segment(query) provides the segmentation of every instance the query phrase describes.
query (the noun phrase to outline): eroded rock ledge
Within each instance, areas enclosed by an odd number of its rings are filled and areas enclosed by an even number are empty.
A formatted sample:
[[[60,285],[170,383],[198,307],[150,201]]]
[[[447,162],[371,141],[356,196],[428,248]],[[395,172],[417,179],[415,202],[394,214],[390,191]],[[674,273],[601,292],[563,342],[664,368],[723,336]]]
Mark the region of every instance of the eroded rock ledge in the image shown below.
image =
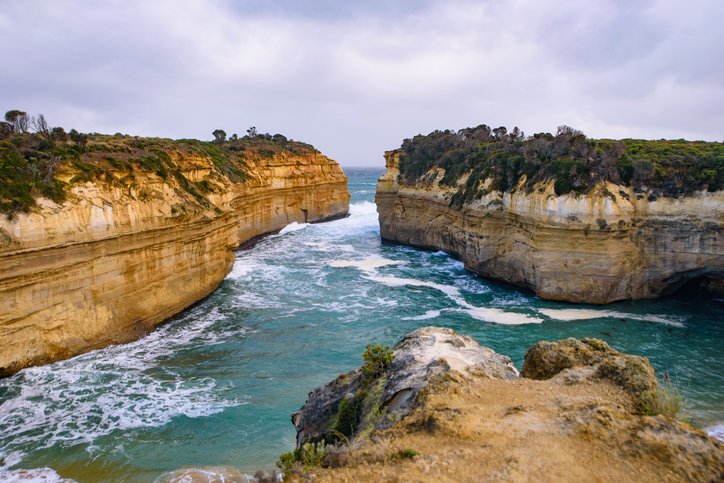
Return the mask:
[[[282,152],[264,156],[246,152],[244,182],[232,181],[215,167],[210,156],[170,150],[165,154],[177,171],[177,178],[138,168],[130,172],[115,172],[116,176],[133,182],[71,182],[78,170],[69,165],[55,177],[70,183],[68,198],[61,206],[42,198],[31,212],[0,218],[0,376],[11,374],[25,367],[67,358],[89,350],[137,339],[160,323],[211,293],[231,270],[237,248],[245,242],[295,222],[315,222],[346,216],[349,202],[346,177],[336,162],[310,149],[299,153]],[[191,181],[207,189],[203,195],[188,189]]]
[[[390,373],[377,382],[380,388],[364,390],[365,408],[377,407],[370,440],[370,421],[363,413],[348,448],[331,450],[324,467],[287,475],[290,481],[637,481],[722,481],[724,477],[724,445],[688,424],[662,416],[642,415],[642,392],[658,387],[654,372],[646,358],[619,353],[600,340],[590,339],[538,343],[527,352],[520,377],[508,358],[480,345],[471,338],[444,328],[428,327],[412,332],[393,348],[395,357]],[[361,394],[361,367],[311,392],[307,403],[293,417],[299,446],[308,441],[333,439],[342,400],[352,401]],[[410,448],[420,455],[405,460],[398,457]]]
[[[460,258],[470,272],[532,290],[539,298],[572,302],[603,304],[619,300],[653,298],[673,292],[692,280],[702,281],[707,289],[717,290],[724,278],[724,221],[724,192],[700,192],[677,199],[651,196],[646,192],[635,192],[633,188],[602,182],[587,194],[555,196],[553,181],[539,185],[530,194],[522,187],[511,193],[486,190],[487,194],[464,205],[459,209],[449,206],[451,198],[465,184],[466,176],[458,180],[458,187],[440,185],[445,170],[434,168],[413,185],[399,184],[399,151],[386,152],[387,174],[380,178],[376,198],[382,240],[446,252]]]

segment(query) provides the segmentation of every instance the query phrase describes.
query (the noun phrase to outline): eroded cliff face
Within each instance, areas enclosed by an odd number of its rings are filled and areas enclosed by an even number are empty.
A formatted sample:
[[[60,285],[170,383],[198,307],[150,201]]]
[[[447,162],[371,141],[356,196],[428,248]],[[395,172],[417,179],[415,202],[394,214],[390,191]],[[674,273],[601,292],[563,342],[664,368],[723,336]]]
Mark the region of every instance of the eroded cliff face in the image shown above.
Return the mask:
[[[348,210],[347,179],[337,163],[316,152],[278,152],[272,156],[246,155],[246,180],[234,183],[218,172],[208,157],[175,151],[167,154],[189,182],[208,181],[209,192],[193,197],[174,177],[163,178],[151,171],[133,171],[130,183],[96,181],[70,185],[67,201],[61,205],[39,198],[37,208],[26,214],[20,213],[10,220],[2,216],[0,227],[0,375],[12,374],[25,367],[66,358],[96,348],[137,339],[160,323],[212,292],[232,268],[236,249],[245,242],[294,222],[314,222],[345,216]],[[78,172],[69,164],[56,177],[69,182]]]
[[[701,192],[677,199],[658,197],[647,192],[608,183],[598,185],[587,195],[555,195],[553,183],[539,185],[529,194],[522,187],[510,193],[493,191],[457,209],[449,207],[450,198],[458,188],[439,185],[445,171],[434,167],[416,184],[408,186],[399,183],[399,151],[386,152],[387,174],[380,178],[376,196],[382,240],[448,252],[460,258],[468,270],[479,275],[533,290],[540,298],[572,302],[603,304],[618,300],[652,298],[675,291],[691,280],[702,279],[714,290],[724,274],[724,192]],[[467,179],[457,181],[461,187]]]

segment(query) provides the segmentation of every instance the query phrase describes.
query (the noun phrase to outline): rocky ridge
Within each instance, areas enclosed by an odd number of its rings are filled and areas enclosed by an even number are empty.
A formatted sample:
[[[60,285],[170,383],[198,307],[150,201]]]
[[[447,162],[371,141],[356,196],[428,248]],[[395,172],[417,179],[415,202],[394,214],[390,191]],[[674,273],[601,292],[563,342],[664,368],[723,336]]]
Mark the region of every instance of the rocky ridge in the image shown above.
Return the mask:
[[[54,176],[69,185],[66,201],[59,204],[41,197],[31,211],[0,219],[0,375],[9,375],[25,367],[67,358],[92,349],[137,339],[155,326],[211,293],[231,270],[239,246],[294,222],[317,222],[345,216],[348,210],[347,179],[338,164],[310,148],[299,152],[245,153],[243,181],[231,179],[200,151],[166,149],[164,158],[175,171],[174,176],[160,176],[159,172],[136,167],[121,158],[103,180],[76,181],[89,163],[67,163]]]
[[[524,189],[525,175],[520,180],[520,189],[503,192],[493,190],[490,178],[482,184],[479,197],[465,203],[459,208],[451,206],[451,198],[464,188],[467,178],[461,177],[455,186],[440,184],[446,171],[436,166],[412,184],[400,184],[400,150],[385,153],[387,173],[379,179],[376,198],[382,240],[446,252],[460,258],[470,272],[532,290],[542,299],[584,303],[604,304],[619,300],[653,298],[674,292],[690,281],[702,282],[704,287],[715,291],[724,277],[724,246],[719,240],[724,230],[724,191],[700,192],[677,198],[663,198],[642,189],[602,182],[584,194],[570,193],[559,196],[555,194],[554,181],[542,182],[531,191]]]
[[[724,444],[687,424],[661,415],[645,416],[641,409],[642,391],[658,387],[654,372],[646,358],[619,353],[600,340],[590,339],[538,343],[527,352],[520,379],[510,359],[446,328],[427,327],[413,332],[394,347],[395,361],[386,377],[381,378],[382,391],[367,391],[365,398],[375,399],[378,410],[372,432],[363,418],[346,446],[327,446],[327,455],[321,466],[303,470],[297,465],[285,477],[285,481],[696,481],[720,481],[724,476]],[[343,398],[352,399],[360,387],[361,367],[311,392],[308,402],[292,418],[298,433],[298,446],[323,438],[330,442]],[[404,404],[395,404],[396,399],[407,392]]]

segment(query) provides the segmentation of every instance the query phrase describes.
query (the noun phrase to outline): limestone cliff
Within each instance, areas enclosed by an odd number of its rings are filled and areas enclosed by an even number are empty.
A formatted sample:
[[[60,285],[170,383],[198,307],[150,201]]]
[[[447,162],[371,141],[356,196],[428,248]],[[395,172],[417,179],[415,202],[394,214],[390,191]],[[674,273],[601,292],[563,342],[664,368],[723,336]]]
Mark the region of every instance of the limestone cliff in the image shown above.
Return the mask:
[[[525,175],[519,180],[519,189],[503,191],[493,189],[490,178],[482,184],[480,194],[458,207],[451,204],[451,200],[465,185],[467,179],[464,175],[452,187],[441,183],[445,170],[435,166],[412,184],[400,183],[400,150],[386,153],[387,174],[380,178],[376,196],[382,240],[448,252],[460,258],[468,270],[479,275],[533,290],[540,298],[572,302],[606,304],[617,300],[652,298],[675,291],[687,282],[696,279],[712,282],[724,278],[724,244],[718,239],[724,237],[724,191],[699,191],[679,198],[658,196],[646,190],[601,181],[587,193],[556,194],[553,180],[536,184],[533,190],[525,189]]]
[[[724,476],[724,445],[688,424],[665,415],[646,415],[641,401],[660,388],[647,358],[619,353],[600,340],[592,339],[540,342],[528,350],[520,376],[508,359],[447,328],[427,327],[410,333],[392,349],[395,356],[388,374],[381,377],[381,391],[374,391],[375,384],[360,387],[361,367],[313,391],[304,407],[292,417],[298,433],[298,449],[281,457],[285,473],[284,481],[315,482],[360,481],[525,481],[548,482],[610,481],[623,482],[658,481],[721,481]],[[310,442],[335,435],[329,428],[354,418],[353,431],[340,443],[324,446]],[[368,435],[363,433],[368,409],[372,408],[374,431]],[[353,411],[355,405],[365,408],[360,414]]]
[[[58,204],[40,197],[34,208],[0,220],[0,375],[7,375],[26,367],[66,358],[95,348],[136,339],[160,323],[211,293],[231,270],[239,245],[294,222],[317,222],[347,215],[349,196],[346,179],[338,164],[312,149],[248,150],[234,167],[199,143],[196,149],[177,143],[151,151],[149,147],[134,148],[95,141],[96,150],[125,153],[109,156],[93,152],[92,144],[80,160],[63,164],[54,176],[67,184],[65,202]],[[144,159],[157,164],[155,171],[132,163]],[[128,154],[149,155],[144,158],[129,158]]]

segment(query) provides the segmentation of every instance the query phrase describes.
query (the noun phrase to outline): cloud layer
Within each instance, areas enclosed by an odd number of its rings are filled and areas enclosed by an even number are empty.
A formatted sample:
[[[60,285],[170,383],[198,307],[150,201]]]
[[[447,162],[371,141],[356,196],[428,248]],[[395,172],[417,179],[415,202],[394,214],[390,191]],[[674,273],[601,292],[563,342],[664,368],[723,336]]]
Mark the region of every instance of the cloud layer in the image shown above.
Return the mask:
[[[719,0],[700,0],[688,6],[668,0],[533,0],[357,2],[297,0],[239,1],[225,0],[112,0],[101,2],[86,0],[0,0],[0,51],[3,67],[0,109],[20,109],[45,114],[51,124],[85,131],[209,139],[214,128],[243,134],[249,126],[308,142],[346,166],[383,165],[382,152],[398,147],[404,138],[438,129],[455,129],[480,124],[518,126],[528,133],[554,130],[560,124],[572,125],[592,137],[688,138],[724,142],[724,31],[718,24],[724,16],[724,3]]]

